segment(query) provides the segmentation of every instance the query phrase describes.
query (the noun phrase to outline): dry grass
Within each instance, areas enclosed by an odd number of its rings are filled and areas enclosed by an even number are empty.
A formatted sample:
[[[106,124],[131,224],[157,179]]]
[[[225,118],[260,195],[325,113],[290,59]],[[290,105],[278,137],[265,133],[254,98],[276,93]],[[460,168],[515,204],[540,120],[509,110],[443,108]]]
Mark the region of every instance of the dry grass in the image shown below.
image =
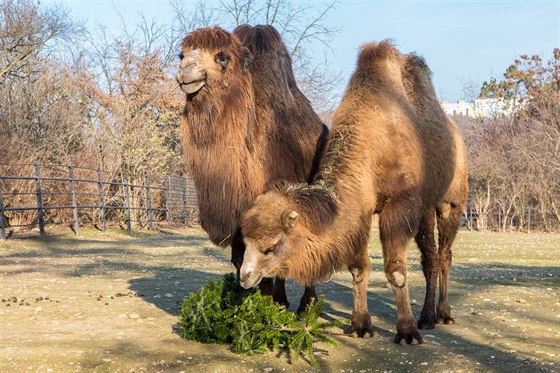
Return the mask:
[[[207,279],[231,271],[227,253],[212,246],[202,231],[192,229],[165,233],[140,232],[128,234],[118,230],[102,233],[87,230],[78,238],[69,234],[51,235],[48,239],[30,238],[0,242],[0,315],[0,371],[70,372],[75,371],[125,372],[156,371],[229,372],[233,366],[241,370],[258,372],[268,368],[290,371],[304,371],[311,368],[306,362],[271,353],[252,357],[232,354],[225,346],[199,344],[181,339],[176,330],[177,316],[182,298],[206,283]],[[340,347],[321,346],[316,353],[320,372],[440,371],[469,372],[559,371],[560,361],[557,348],[560,342],[560,234],[507,234],[460,232],[455,246],[450,298],[457,324],[422,332],[427,343],[420,346],[398,346],[392,343],[396,315],[392,293],[385,286],[379,242],[375,238],[371,240],[372,271],[368,299],[376,334],[372,339],[362,340],[336,336]],[[325,318],[349,318],[352,304],[351,275],[340,272],[330,282],[319,287],[319,292],[325,294],[327,303]],[[417,249],[413,245],[409,249],[411,298],[416,300],[413,310],[418,317],[422,306],[424,288]],[[295,308],[302,290],[293,283],[288,283],[289,296]]]

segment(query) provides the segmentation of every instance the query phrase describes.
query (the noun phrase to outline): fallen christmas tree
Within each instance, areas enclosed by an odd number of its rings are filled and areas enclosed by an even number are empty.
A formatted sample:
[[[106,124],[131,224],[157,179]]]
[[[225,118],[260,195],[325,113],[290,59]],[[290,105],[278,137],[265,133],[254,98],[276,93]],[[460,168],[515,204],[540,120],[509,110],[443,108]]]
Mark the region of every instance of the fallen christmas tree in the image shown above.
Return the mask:
[[[317,363],[313,355],[313,341],[319,341],[336,346],[336,341],[327,335],[327,329],[342,326],[341,321],[319,322],[319,318],[324,307],[324,299],[313,300],[303,314],[299,316],[287,310],[283,305],[275,304],[270,296],[264,296],[254,289],[245,290],[240,286],[235,274],[231,273],[216,282],[210,279],[207,285],[195,293],[190,293],[189,298],[184,300],[179,318],[183,330],[182,338],[207,343],[231,344],[233,352],[249,354],[261,353],[271,350],[293,350],[297,356],[305,355],[313,366]]]

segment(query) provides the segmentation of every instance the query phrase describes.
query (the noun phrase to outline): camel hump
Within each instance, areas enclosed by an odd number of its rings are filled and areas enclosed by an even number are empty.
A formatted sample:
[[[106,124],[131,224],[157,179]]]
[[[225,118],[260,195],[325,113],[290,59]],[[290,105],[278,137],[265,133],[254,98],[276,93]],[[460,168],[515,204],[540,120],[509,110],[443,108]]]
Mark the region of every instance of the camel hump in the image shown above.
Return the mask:
[[[244,24],[235,28],[233,32],[240,40],[243,44],[246,47],[254,54],[269,52],[271,51],[286,50],[284,43],[280,34],[272,25],[260,25],[252,26],[248,24]]]
[[[405,86],[410,86],[410,91],[408,95],[413,97],[414,100],[424,100],[437,101],[435,90],[432,83],[431,76],[431,71],[423,58],[413,53],[412,53],[405,56],[403,71],[403,78],[405,82]]]
[[[191,32],[182,40],[181,45],[182,48],[201,48],[207,50],[216,50],[234,47],[235,48],[241,46],[237,37],[230,33],[219,27],[208,27],[197,29]]]
[[[364,82],[369,81],[372,86],[377,86],[382,91],[388,88],[394,91],[403,91],[402,70],[403,58],[399,51],[394,46],[392,40],[385,40],[378,43],[374,42],[368,43],[362,46],[359,54],[355,76],[362,85]]]
[[[362,67],[374,67],[389,60],[394,62],[396,64],[400,64],[401,53],[396,49],[391,40],[384,40],[378,43],[372,42],[364,44],[361,48],[358,59],[358,68]]]

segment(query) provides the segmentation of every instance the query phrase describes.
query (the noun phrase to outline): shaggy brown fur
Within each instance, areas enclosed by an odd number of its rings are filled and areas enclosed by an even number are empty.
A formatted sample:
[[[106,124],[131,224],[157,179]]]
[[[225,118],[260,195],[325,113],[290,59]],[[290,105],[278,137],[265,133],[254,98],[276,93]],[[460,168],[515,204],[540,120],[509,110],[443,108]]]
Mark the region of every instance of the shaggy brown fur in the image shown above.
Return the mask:
[[[289,55],[278,32],[271,26],[257,26],[241,25],[231,34],[217,27],[194,30],[182,40],[181,66],[177,74],[177,80],[187,95],[181,126],[188,172],[195,179],[201,224],[215,244],[221,246],[232,245],[232,261],[239,271],[245,249],[239,229],[241,217],[267,185],[281,179],[292,181],[308,181],[315,171],[328,134],[327,130],[295,83]],[[275,300],[287,304],[283,282],[281,280],[274,294]],[[304,307],[314,292],[312,287],[306,291],[300,307]],[[268,293],[272,289],[262,289]]]
[[[372,213],[378,213],[386,276],[395,294],[398,315],[396,342],[423,342],[411,311],[406,280],[407,275],[405,249],[407,242],[416,235],[423,257],[424,268],[429,282],[424,317],[433,318],[433,273],[438,274],[440,261],[448,263],[441,268],[442,282],[438,312],[441,306],[445,318],[447,276],[450,260],[450,246],[455,235],[466,194],[466,165],[462,140],[454,124],[447,119],[436,101],[428,70],[423,60],[415,56],[401,56],[389,42],[367,44],[362,48],[356,69],[343,99],[334,116],[329,141],[314,183],[309,186],[296,185],[271,191],[260,197],[244,218],[242,229],[247,247],[241,273],[242,286],[248,287],[258,283],[263,276],[291,277],[308,286],[318,281],[328,279],[332,273],[347,266],[354,278],[354,307],[349,332],[361,336],[373,333],[366,299],[367,282],[369,275],[369,258],[367,249]],[[433,228],[437,209],[441,260],[434,255]]]

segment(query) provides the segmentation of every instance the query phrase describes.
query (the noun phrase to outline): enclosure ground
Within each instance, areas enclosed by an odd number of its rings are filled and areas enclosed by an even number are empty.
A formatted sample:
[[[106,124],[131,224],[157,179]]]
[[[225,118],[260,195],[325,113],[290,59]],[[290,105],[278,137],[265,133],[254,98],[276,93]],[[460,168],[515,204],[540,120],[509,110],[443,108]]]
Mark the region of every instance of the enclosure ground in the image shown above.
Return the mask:
[[[336,335],[339,347],[318,344],[315,352],[318,362],[318,368],[312,368],[304,359],[273,352],[255,356],[235,355],[224,345],[206,345],[181,339],[177,319],[182,299],[205,284],[207,280],[232,271],[228,252],[214,247],[200,229],[187,229],[168,232],[82,231],[78,238],[67,233],[51,234],[45,239],[34,237],[11,239],[0,244],[0,372],[91,372],[231,372],[232,367],[240,372],[286,371],[355,372],[505,372],[560,371],[560,234],[508,234],[460,232],[455,245],[450,297],[456,325],[437,325],[434,330],[421,331],[426,343],[422,345],[397,345],[393,343],[396,313],[392,292],[386,288],[379,242],[374,231],[370,246],[372,265],[368,296],[368,303],[376,333],[372,339],[357,339]],[[350,318],[352,302],[351,275],[343,271],[317,290],[326,297],[325,318]],[[423,303],[424,283],[416,247],[411,245],[408,250],[409,277],[413,311],[418,317]],[[302,290],[295,283],[289,283],[290,309],[296,309]]]

